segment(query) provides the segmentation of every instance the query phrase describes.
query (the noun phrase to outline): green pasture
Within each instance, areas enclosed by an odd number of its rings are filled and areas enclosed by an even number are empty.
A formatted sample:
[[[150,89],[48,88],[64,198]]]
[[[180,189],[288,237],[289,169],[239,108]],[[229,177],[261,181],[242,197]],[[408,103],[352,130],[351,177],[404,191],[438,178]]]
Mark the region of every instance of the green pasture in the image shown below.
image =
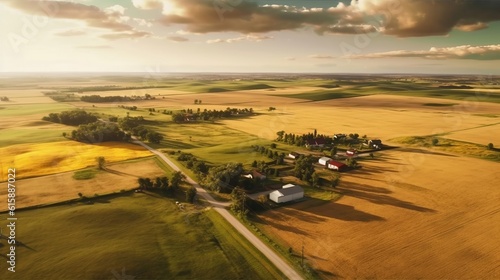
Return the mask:
[[[0,271],[0,279],[115,279],[116,275],[129,275],[135,279],[276,279],[279,273],[274,267],[238,234],[211,210],[207,212],[195,210],[188,206],[183,213],[171,200],[144,194],[125,194],[117,198],[95,198],[93,204],[76,203],[60,206],[17,212],[18,220],[16,230],[17,245],[16,250],[16,272],[12,273],[5,268]],[[6,243],[3,239],[0,251],[4,257],[9,251]],[[0,219],[6,221],[6,214],[1,214]],[[4,229],[6,222],[1,222]]]

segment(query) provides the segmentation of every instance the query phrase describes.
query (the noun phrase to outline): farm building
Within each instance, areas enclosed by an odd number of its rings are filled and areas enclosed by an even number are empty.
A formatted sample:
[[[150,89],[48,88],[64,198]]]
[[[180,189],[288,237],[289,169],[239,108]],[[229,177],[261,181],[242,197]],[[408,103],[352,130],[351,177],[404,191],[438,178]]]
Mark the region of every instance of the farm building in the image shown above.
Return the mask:
[[[328,161],[332,160],[331,158],[327,157],[321,157],[318,161],[318,163],[322,165],[326,165],[328,162]]]
[[[304,191],[302,187],[290,184],[284,186],[280,189],[274,191],[269,194],[269,199],[277,203],[282,203],[291,201],[303,198],[304,196]]]
[[[288,154],[288,157],[293,159],[297,159],[301,154],[300,154],[296,152],[292,152]]]
[[[368,141],[368,145],[369,147],[377,149],[381,149],[383,145],[381,140],[377,139],[373,139]]]
[[[324,146],[326,141],[325,140],[324,138],[316,138],[314,139],[308,139],[306,142],[305,146],[309,148],[309,147],[313,148],[317,148],[322,147]]]
[[[333,170],[342,171],[346,170],[349,167],[343,163],[332,160],[331,160],[329,161],[328,162],[328,168]]]
[[[356,157],[358,152],[357,150],[347,150],[345,154],[347,155],[345,156],[352,157]]]
[[[261,173],[256,170],[254,170],[250,173],[242,176],[250,179],[254,179],[257,178],[261,180],[265,180],[267,178],[266,175],[265,175]]]

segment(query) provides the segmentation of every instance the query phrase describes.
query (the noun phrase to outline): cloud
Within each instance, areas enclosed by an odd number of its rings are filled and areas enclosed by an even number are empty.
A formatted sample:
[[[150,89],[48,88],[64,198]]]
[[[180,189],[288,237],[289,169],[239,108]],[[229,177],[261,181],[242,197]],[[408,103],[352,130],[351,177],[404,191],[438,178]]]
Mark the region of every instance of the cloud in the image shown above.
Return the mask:
[[[469,0],[352,0],[350,4],[339,3],[335,6],[324,8],[308,8],[286,5],[259,5],[255,2],[246,0],[238,1],[215,0],[211,1],[203,0],[133,0],[134,5],[139,8],[148,9],[161,9],[163,16],[157,21],[168,26],[175,24],[183,25],[188,32],[199,33],[221,32],[232,31],[245,34],[287,30],[296,30],[308,27],[320,34],[354,34],[375,32],[401,37],[446,35],[455,28],[464,31],[474,31],[487,28],[489,23],[500,20],[500,1],[494,0],[475,1]]]
[[[324,55],[314,54],[315,55],[311,55],[307,56],[310,58],[321,59],[333,59],[336,57],[328,55]]]
[[[500,44],[495,45],[475,46],[468,45],[456,46],[454,47],[438,48],[433,47],[426,51],[425,50],[419,51],[408,51],[402,50],[378,53],[347,56],[347,58],[359,58],[357,59],[366,58],[370,58],[374,59],[379,58],[405,58],[414,57],[439,60],[442,59],[458,59],[481,60],[500,60]]]
[[[475,0],[436,0],[432,1],[426,0],[354,0],[353,5],[357,6],[359,10],[368,15],[379,16],[383,16],[383,21],[382,25],[384,33],[400,37],[413,37],[422,36],[445,35],[455,28],[465,31],[473,31],[486,28],[488,22],[496,21],[500,20],[500,1],[494,0],[479,1]]]
[[[189,41],[189,39],[184,37],[178,36],[170,36],[166,38],[170,40],[170,41],[179,42],[184,42]]]
[[[139,38],[150,37],[151,33],[143,31],[131,30],[130,31],[120,32],[111,33],[100,35],[100,37],[106,39],[110,40],[125,39],[135,39]]]
[[[154,1],[162,4],[163,16],[158,21],[165,25],[180,24],[185,25],[185,29],[190,32],[201,33],[232,31],[239,32],[244,34],[257,33],[265,33],[273,31],[288,30],[294,30],[310,26],[319,32],[321,30],[331,26],[335,26],[339,27],[350,24],[359,24],[363,23],[361,14],[356,12],[356,7],[346,6],[342,4],[327,9],[319,8],[314,8],[308,9],[285,5],[269,5],[259,6],[256,2],[243,1],[237,5],[231,5],[231,3],[218,1],[192,0],[171,0],[169,9],[164,8],[166,1]]]
[[[207,40],[206,42],[210,44],[217,43],[232,43],[236,42],[245,41],[259,42],[264,40],[268,40],[274,38],[271,36],[269,36],[257,34],[250,34],[248,35],[242,36],[234,38],[226,39],[215,39]]]
[[[296,59],[296,57],[285,57],[285,60],[291,61],[295,61]]]
[[[115,34],[110,34],[109,37],[116,38],[127,38],[126,35],[130,35],[130,38],[146,37],[151,35],[150,33],[137,30],[126,22],[131,18],[124,16],[125,8],[119,5],[115,5],[103,10],[95,6],[63,1],[20,0],[7,0],[7,4],[14,8],[29,14],[48,16],[53,18],[78,20],[83,22],[90,27],[106,29],[117,33]],[[101,37],[106,38],[106,36]]]
[[[68,29],[70,30],[66,30],[54,33],[55,35],[64,37],[77,36],[85,35],[86,33],[85,31],[78,29]]]

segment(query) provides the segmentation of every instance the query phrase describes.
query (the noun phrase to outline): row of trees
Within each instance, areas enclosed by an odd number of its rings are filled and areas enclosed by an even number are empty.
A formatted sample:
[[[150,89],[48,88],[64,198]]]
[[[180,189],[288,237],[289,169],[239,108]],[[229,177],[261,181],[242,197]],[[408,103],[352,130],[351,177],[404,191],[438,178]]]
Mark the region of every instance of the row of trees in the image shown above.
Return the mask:
[[[81,96],[80,100],[85,102],[96,103],[118,102],[123,102],[137,100],[146,100],[155,99],[155,97],[154,97],[149,94],[145,94],[144,96],[135,96],[137,95],[129,96],[105,96],[95,95]]]
[[[71,138],[77,141],[89,143],[96,143],[110,141],[130,141],[131,135],[120,130],[116,124],[110,123],[94,122],[89,124],[81,125],[75,130],[71,131]]]
[[[253,114],[253,108],[247,108],[241,109],[228,107],[224,110],[210,110],[204,109],[203,111],[199,108],[195,111],[192,109],[185,109],[178,112],[172,114],[172,120],[177,123],[201,120],[206,121],[210,120],[228,118],[238,116],[249,115]]]
[[[280,165],[284,163],[285,153],[278,153],[278,152],[266,147],[257,145],[253,145],[251,146],[255,152],[259,152],[260,154],[265,155],[269,158],[273,160],[274,160],[277,165]],[[274,143],[274,147],[276,147],[275,145]]]
[[[9,101],[9,98],[6,96],[2,96],[1,98],[0,96],[0,101],[5,101],[5,102]]]
[[[87,124],[95,122],[98,120],[97,116],[82,110],[73,110],[71,111],[66,111],[59,113],[51,113],[47,116],[43,116],[42,120],[58,123],[75,126],[83,124]]]
[[[150,190],[152,191],[157,190],[162,192],[166,194],[173,195],[180,189],[180,186],[185,178],[185,176],[181,171],[177,171],[172,174],[173,175],[169,178],[165,176],[161,177],[157,177],[153,180],[149,178],[144,178],[140,177],[138,180],[139,188],[143,190]]]
[[[200,160],[199,160],[193,155],[189,153],[181,153],[177,158],[180,162],[185,162],[186,167],[195,172],[196,175],[200,178],[202,178],[208,173],[209,167],[204,161]]]
[[[312,133],[307,133],[302,135],[291,133],[286,133],[284,130],[276,132],[277,136],[276,141],[283,142],[292,145],[303,146],[309,141],[315,140],[319,139],[323,141],[325,146],[328,146],[342,144],[360,144],[359,133],[350,133],[349,135],[339,134],[339,137],[333,137],[323,134],[318,134],[316,130]],[[367,136],[365,134],[362,138],[366,141]]]
[[[181,184],[186,177],[179,171],[175,171],[170,178],[165,176],[161,177],[157,177],[153,180],[149,178],[138,178],[139,188],[143,190],[155,191],[163,193],[164,195],[173,196],[179,192]],[[185,193],[187,202],[193,203],[197,193],[196,187],[190,186]]]

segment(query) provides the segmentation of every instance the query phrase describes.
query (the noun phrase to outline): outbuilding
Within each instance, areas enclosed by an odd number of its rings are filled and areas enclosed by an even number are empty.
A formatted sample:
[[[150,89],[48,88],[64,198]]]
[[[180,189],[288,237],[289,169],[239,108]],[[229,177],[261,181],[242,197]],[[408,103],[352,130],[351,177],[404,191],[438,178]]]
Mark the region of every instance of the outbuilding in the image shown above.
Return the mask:
[[[322,165],[326,165],[328,162],[328,161],[332,160],[331,158],[327,157],[321,157],[318,161],[318,163]]]
[[[304,197],[304,191],[302,187],[290,184],[283,186],[283,188],[274,191],[269,194],[269,199],[277,203],[282,203],[296,200],[300,199]]]
[[[346,164],[332,160],[331,160],[329,161],[328,162],[328,168],[333,170],[342,171],[346,170],[349,167]]]
[[[293,159],[297,159],[300,155],[300,154],[296,152],[293,152],[289,153],[288,157]]]

